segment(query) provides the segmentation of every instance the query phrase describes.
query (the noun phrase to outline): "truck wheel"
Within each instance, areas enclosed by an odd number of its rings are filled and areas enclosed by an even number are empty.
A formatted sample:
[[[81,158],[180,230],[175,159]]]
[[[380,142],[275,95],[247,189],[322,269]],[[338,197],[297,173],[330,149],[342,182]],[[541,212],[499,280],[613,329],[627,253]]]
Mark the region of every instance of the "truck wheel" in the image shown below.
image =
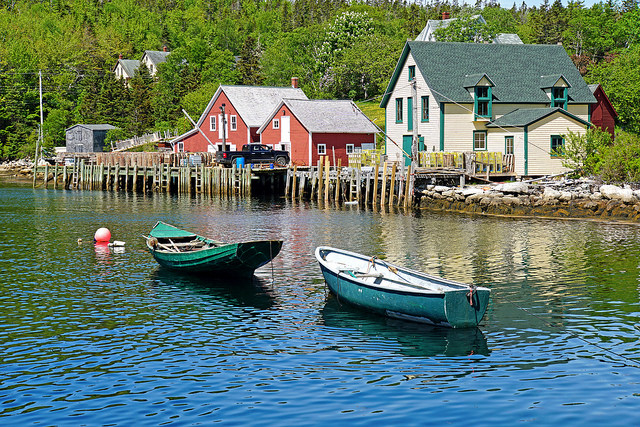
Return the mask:
[[[285,157],[277,157],[275,160],[275,161],[277,165],[282,167],[286,166],[287,162]]]

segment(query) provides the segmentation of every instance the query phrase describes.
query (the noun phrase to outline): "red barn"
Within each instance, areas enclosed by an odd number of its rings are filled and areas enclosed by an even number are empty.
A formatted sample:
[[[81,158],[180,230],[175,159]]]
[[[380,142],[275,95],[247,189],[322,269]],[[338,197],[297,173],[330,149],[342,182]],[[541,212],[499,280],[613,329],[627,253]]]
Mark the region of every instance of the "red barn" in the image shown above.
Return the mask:
[[[591,123],[601,129],[610,133],[614,138],[615,134],[615,122],[618,115],[600,84],[591,84],[589,88],[598,102],[595,104],[591,104],[589,110]]]
[[[195,128],[177,137],[170,142],[175,152],[213,152],[223,149],[223,141],[225,141],[227,150],[239,150],[244,144],[261,142],[257,131],[282,98],[307,99],[303,91],[296,87],[229,86],[221,85],[212,98],[197,122]]]
[[[367,148],[375,148],[375,139],[379,130],[362,112],[351,100],[317,100],[283,99],[271,113],[258,131],[261,137],[261,143],[274,146],[274,149],[289,150],[292,164],[308,166],[317,164],[320,156],[327,155],[333,158],[342,160],[342,164],[346,166],[348,162],[347,154],[360,150],[363,146]]]

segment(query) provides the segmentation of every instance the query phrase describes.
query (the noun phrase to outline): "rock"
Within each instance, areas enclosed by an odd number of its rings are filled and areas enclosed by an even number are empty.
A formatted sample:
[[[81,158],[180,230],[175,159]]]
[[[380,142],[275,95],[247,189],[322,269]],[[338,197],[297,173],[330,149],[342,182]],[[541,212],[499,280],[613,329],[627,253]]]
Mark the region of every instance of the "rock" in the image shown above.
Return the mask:
[[[630,188],[621,188],[617,186],[613,185],[602,185],[599,190],[603,197],[612,200],[620,200],[626,203],[633,203],[637,200]]]
[[[482,188],[474,187],[467,187],[462,190],[461,194],[466,197],[477,194],[481,194],[485,192]]]
[[[443,193],[451,189],[450,187],[442,186],[435,186],[433,189],[433,191],[440,193]]]
[[[545,187],[543,195],[543,199],[548,200],[555,199],[559,199],[561,195],[561,192],[557,190],[553,189],[549,187]]]
[[[573,193],[569,191],[563,191],[561,192],[560,193],[560,197],[559,195],[558,200],[562,201],[567,202],[571,201],[573,197]]]
[[[508,182],[510,183],[505,183],[497,185],[494,189],[501,192],[505,193],[514,194],[529,194],[529,186],[527,183],[519,182]]]

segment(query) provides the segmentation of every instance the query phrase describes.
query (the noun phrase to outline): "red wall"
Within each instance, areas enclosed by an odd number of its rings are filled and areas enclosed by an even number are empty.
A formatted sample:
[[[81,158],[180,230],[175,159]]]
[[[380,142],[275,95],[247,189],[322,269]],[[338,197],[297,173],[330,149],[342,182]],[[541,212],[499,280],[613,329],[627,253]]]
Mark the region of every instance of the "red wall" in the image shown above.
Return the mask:
[[[599,103],[590,105],[591,111],[591,122],[596,126],[603,130],[608,131],[613,137],[615,130],[615,119],[617,115],[608,98],[600,85],[593,94],[598,102]]]
[[[269,145],[279,144],[281,141],[281,129],[273,129],[273,118],[281,119],[283,115],[290,116],[290,132],[291,146],[290,155],[292,164],[300,166],[309,166],[309,133],[285,105],[281,105],[280,109],[270,119],[270,121],[261,134],[261,143]],[[336,164],[339,158],[343,166],[348,166],[348,158],[346,152],[346,144],[354,144],[354,148],[360,147],[362,143],[375,143],[375,134],[345,134],[337,133],[325,134],[315,133],[313,137],[311,154],[312,156],[312,165],[317,165],[319,158],[317,151],[317,144],[326,144],[326,153],[333,163],[333,152],[335,151]]]
[[[318,150],[318,144],[326,144],[326,154],[331,160],[333,166],[334,153],[335,151],[335,160],[341,159],[342,166],[348,166],[348,158],[346,152],[346,144],[353,144],[355,149],[361,147],[362,143],[375,143],[375,134],[347,134],[317,133],[313,134],[312,163],[316,166],[319,159]]]
[[[248,139],[249,131],[243,119],[239,116],[237,112],[226,96],[222,91],[215,101],[211,109],[206,112],[206,116],[200,128],[207,136],[212,143],[217,146],[222,143],[222,138],[220,138],[218,129],[221,124],[218,116],[221,112],[220,108],[223,103],[225,104],[225,112],[228,122],[226,140],[228,150],[230,144],[234,144],[239,151],[243,145],[248,143]],[[200,131],[188,137],[183,140],[185,152],[208,152],[208,143]],[[217,122],[215,131],[210,131],[210,116],[215,115]],[[237,130],[231,130],[231,115],[237,115]]]

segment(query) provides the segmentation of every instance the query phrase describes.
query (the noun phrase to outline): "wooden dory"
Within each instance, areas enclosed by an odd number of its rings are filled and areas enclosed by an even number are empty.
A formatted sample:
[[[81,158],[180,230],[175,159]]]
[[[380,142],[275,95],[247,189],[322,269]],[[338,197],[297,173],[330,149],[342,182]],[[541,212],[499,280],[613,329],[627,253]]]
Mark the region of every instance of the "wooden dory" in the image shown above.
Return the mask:
[[[212,272],[247,276],[251,276],[256,269],[266,264],[279,254],[282,244],[282,240],[265,240],[234,243],[225,243],[206,238],[159,221],[153,228],[146,239],[147,248],[159,264],[165,267],[186,272]]]
[[[456,328],[475,327],[483,317],[489,301],[490,289],[463,284],[394,265],[379,259],[331,247],[318,247],[314,253],[330,291],[336,295],[340,301],[344,301],[390,317]]]

